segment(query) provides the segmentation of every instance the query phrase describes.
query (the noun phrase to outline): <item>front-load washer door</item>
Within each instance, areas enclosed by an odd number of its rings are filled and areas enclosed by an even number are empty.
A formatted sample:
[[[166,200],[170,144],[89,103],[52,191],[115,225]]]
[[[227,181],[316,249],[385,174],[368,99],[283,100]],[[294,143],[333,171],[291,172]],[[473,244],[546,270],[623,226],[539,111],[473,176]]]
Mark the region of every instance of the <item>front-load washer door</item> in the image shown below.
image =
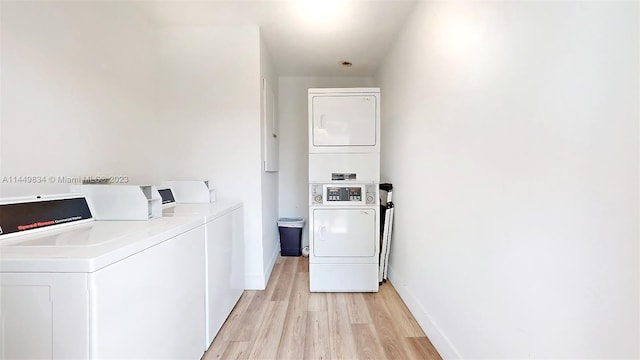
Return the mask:
[[[313,255],[319,257],[370,257],[375,255],[376,217],[375,210],[370,208],[353,208],[351,209],[314,209],[313,213],[314,227],[313,242],[312,247]]]

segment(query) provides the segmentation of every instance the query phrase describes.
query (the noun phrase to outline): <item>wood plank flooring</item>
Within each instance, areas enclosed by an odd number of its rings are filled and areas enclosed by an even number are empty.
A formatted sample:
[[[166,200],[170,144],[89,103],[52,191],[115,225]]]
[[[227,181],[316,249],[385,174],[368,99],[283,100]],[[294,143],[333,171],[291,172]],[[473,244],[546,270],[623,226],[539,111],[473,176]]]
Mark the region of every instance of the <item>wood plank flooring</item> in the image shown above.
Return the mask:
[[[389,282],[383,283],[378,293],[309,293],[308,257],[279,257],[265,291],[245,291],[203,358],[204,360],[221,359],[442,359]]]

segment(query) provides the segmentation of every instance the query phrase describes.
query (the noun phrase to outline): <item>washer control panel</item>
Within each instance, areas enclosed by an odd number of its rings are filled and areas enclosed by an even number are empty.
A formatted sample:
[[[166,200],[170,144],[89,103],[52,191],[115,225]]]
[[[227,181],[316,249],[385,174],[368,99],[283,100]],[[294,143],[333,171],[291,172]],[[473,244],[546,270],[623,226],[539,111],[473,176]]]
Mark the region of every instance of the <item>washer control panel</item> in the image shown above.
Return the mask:
[[[339,187],[333,187],[327,187],[326,198],[327,202],[338,201],[362,201],[362,187],[345,187],[343,186]]]
[[[310,184],[310,205],[375,205],[377,202],[376,188],[378,187],[374,184]]]

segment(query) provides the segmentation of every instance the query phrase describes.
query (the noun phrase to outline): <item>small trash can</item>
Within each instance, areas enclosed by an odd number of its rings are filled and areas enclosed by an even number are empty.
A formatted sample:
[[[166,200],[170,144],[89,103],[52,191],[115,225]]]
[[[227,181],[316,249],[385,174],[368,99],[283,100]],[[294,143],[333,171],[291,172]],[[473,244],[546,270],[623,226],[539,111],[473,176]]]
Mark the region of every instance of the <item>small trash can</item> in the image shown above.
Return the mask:
[[[295,217],[293,218],[278,218],[278,224],[280,237],[281,253],[282,256],[301,256],[301,242],[302,232],[304,225],[304,218]]]

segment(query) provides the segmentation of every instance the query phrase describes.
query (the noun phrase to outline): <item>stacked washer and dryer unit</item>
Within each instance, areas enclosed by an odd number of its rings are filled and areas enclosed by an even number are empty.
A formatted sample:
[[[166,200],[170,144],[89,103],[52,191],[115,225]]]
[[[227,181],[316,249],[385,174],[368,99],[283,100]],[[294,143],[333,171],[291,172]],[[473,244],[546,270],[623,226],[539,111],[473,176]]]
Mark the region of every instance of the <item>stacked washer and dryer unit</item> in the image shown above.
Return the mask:
[[[379,245],[380,233],[379,190],[380,156],[380,88],[329,88],[325,89],[308,89],[309,115],[309,258],[310,292],[378,292]]]

